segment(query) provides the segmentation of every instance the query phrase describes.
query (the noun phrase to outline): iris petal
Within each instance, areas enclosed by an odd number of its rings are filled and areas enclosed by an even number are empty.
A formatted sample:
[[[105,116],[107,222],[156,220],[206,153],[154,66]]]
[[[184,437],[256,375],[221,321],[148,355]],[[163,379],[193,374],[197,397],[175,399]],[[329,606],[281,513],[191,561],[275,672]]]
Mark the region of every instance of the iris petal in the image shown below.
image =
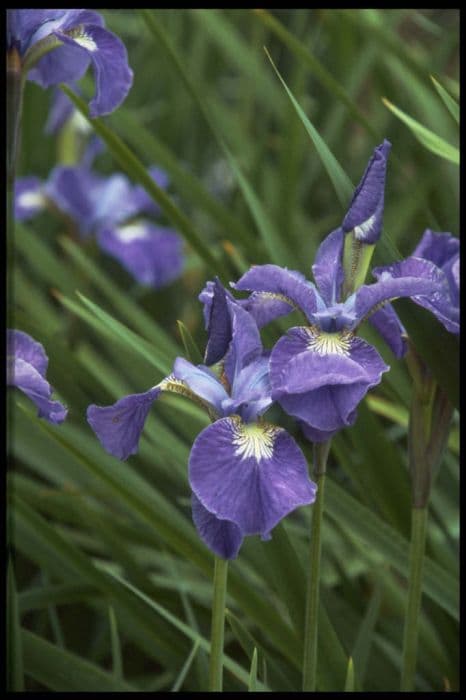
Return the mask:
[[[228,520],[236,524],[244,535],[251,534],[267,535],[279,521],[298,506],[313,503],[317,486],[309,480],[306,461],[302,452],[290,435],[280,428],[264,424],[245,424],[238,417],[222,418],[204,429],[194,442],[189,461],[189,477],[191,488],[204,507],[218,518]]]
[[[237,557],[240,548],[243,541],[243,537],[240,529],[233,522],[226,520],[222,520],[218,518],[205,508],[196,496],[192,494],[191,504],[193,521],[200,537],[213,553],[224,559],[233,559]]]
[[[124,397],[111,406],[101,407],[94,405],[90,405],[87,410],[87,420],[104,448],[110,454],[122,460],[137,452],[139,439],[147,416],[152,405],[162,390],[158,387],[153,387],[149,391]]]

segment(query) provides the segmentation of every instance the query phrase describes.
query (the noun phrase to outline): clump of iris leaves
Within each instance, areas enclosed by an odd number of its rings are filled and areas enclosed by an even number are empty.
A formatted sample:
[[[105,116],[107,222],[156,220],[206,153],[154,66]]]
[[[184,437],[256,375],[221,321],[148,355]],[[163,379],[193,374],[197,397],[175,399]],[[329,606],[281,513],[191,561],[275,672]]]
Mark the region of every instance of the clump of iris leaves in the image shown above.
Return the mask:
[[[89,404],[109,405],[126,394],[144,391],[169,374],[175,356],[189,356],[196,364],[207,340],[198,295],[208,279],[236,280],[253,264],[276,263],[309,274],[309,264],[325,235],[339,225],[371,150],[386,137],[394,144],[385,198],[384,233],[373,260],[381,266],[412,253],[424,229],[458,232],[458,171],[454,155],[457,138],[454,104],[458,94],[458,13],[452,10],[283,10],[278,12],[243,10],[103,11],[107,26],[125,42],[135,84],[121,107],[93,127],[107,144],[98,161],[102,173],[124,172],[136,183],[142,170],[156,164],[170,176],[169,195],[160,205],[162,219],[185,239],[186,264],[182,276],[159,291],[139,284],[91,240],[82,241],[47,214],[16,225],[13,281],[9,295],[15,326],[41,342],[49,355],[48,379],[69,411],[66,422],[56,428],[40,420],[22,395],[10,393],[8,507],[14,571],[8,618],[10,637],[21,641],[21,663],[15,670],[16,689],[66,691],[203,690],[207,687],[213,557],[196,534],[191,518],[187,463],[193,440],[209,422],[203,412],[177,396],[161,397],[142,434],[138,454],[123,463],[103,452],[84,417]],[[320,594],[317,690],[395,690],[399,688],[410,535],[410,489],[408,472],[407,429],[412,389],[408,370],[366,325],[360,334],[376,347],[391,369],[359,405],[357,423],[334,436],[328,461]],[[305,506],[281,522],[267,543],[254,536],[245,539],[239,558],[230,563],[225,633],[224,690],[300,690],[306,566],[311,509]],[[455,690],[458,686],[458,414],[430,496],[416,682],[417,690]],[[57,135],[43,134],[53,94],[27,82],[24,98],[18,174],[47,178],[54,165],[76,163],[79,135],[71,127]],[[455,405],[458,401],[457,343],[426,311],[402,299],[394,304],[419,352]],[[301,322],[292,315],[266,328],[263,338],[270,348],[286,329]],[[311,463],[311,447],[277,406],[269,414],[292,433]],[[263,50],[265,46],[298,104],[293,104]],[[89,75],[81,83],[82,94],[93,94]],[[120,586],[115,575],[133,587]]]

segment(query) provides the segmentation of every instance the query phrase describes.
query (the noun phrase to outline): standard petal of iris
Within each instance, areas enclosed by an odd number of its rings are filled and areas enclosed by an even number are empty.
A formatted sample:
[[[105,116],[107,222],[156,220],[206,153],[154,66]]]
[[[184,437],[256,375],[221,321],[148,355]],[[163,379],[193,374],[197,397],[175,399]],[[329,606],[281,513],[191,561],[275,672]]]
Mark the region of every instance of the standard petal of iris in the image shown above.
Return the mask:
[[[237,557],[243,538],[241,531],[233,522],[219,519],[205,508],[196,496],[192,494],[191,504],[193,521],[200,537],[212,552],[223,559],[233,559]]]
[[[14,358],[10,356],[7,367],[7,380],[9,385],[15,386],[19,389],[32,400],[38,409],[38,417],[45,418],[51,423],[58,424],[64,421],[67,415],[67,409],[58,401],[49,399],[52,393],[51,386],[33,365],[18,357]]]
[[[15,183],[15,218],[20,221],[25,221],[35,216],[46,207],[47,200],[44,194],[44,186],[42,182],[39,178],[32,176],[17,179]]]
[[[375,149],[364,174],[353,195],[348,212],[343,220],[342,227],[345,232],[354,231],[355,238],[368,244],[374,244],[380,236],[383,216],[385,180],[387,160],[391,147],[390,141],[385,141]]]
[[[426,228],[421,239],[412,254],[413,257],[423,258],[432,262],[442,268],[452,258],[459,254],[460,243],[459,239],[450,233],[442,232],[435,232]]]
[[[237,283],[231,285],[239,291],[264,292],[277,295],[283,301],[291,300],[311,320],[314,312],[318,309],[319,303],[323,307],[324,305],[312,283],[306,280],[304,276],[298,271],[293,271],[271,264],[254,266],[240,278]]]
[[[177,379],[182,380],[194,394],[211,404],[217,411],[221,412],[222,402],[229,397],[223,386],[208,367],[200,366],[196,366],[184,358],[178,357],[175,361],[173,367],[173,376]]]
[[[237,375],[245,367],[262,352],[262,344],[258,328],[256,322],[250,314],[234,301],[227,299],[227,303],[231,319],[231,340],[229,346],[228,353],[225,359],[225,372],[230,383],[233,384]]]
[[[298,506],[311,503],[315,500],[316,486],[308,477],[306,460],[299,447],[285,430],[266,424],[245,424],[238,417],[223,418],[204,429],[194,442],[189,461],[189,477],[191,488],[204,507],[219,518],[231,521],[237,525],[244,535],[253,534],[267,535],[279,521]]]
[[[115,110],[125,98],[131,87],[133,80],[133,71],[129,68],[126,48],[120,39],[112,33],[100,26],[87,24],[86,26],[80,25],[76,31],[70,30],[69,35],[59,31],[54,34],[68,46],[75,49],[78,61],[82,61],[86,59],[92,61],[94,67],[96,90],[95,96],[89,104],[90,116],[94,118],[108,114]]]
[[[407,333],[391,304],[387,303],[386,305],[375,312],[369,317],[368,321],[378,332],[397,358],[403,357],[407,351]]]
[[[338,301],[341,287],[344,277],[342,262],[344,235],[343,229],[339,228],[328,235],[321,244],[317,250],[315,262],[312,267],[313,274],[320,293],[327,305],[333,305]]]
[[[418,295],[428,295],[437,298],[448,297],[448,285],[445,275],[437,266],[430,262],[419,258],[409,257],[409,258],[385,267],[374,268],[373,273],[378,279],[376,283],[368,285],[363,285],[350,297],[345,301],[345,306],[354,309],[357,320],[355,324],[360,322],[370,311],[380,303],[393,300],[402,297],[412,297]]]
[[[31,365],[44,379],[47,370],[48,362],[48,358],[41,343],[35,340],[29,335],[22,331],[9,329],[7,331],[7,356],[21,359]]]
[[[387,366],[374,348],[359,338],[345,338],[335,334],[323,334],[316,336],[306,329],[297,328],[289,331],[287,335],[281,338],[273,349],[270,362],[270,376],[272,387],[272,397],[277,400],[286,412],[320,431],[334,431],[347,426],[355,419],[354,411],[369,389],[380,382],[382,373],[388,370]]]
[[[248,298],[237,300],[237,303],[251,315],[254,319],[258,328],[261,328],[274,320],[293,311],[295,308],[293,304],[282,300],[272,293],[264,292],[252,292]]]
[[[210,366],[221,360],[227,352],[232,335],[232,322],[230,310],[227,301],[227,292],[216,276],[214,281],[208,282],[206,286],[199,296],[200,301],[204,304],[204,314],[208,336],[208,340],[205,353],[205,363]]]
[[[271,388],[269,376],[269,362],[270,352],[263,353],[249,364],[242,369],[235,376],[231,388],[231,399],[223,403],[223,408],[230,407],[225,412],[226,414],[237,413],[246,421],[252,421],[265,412],[273,402],[271,395]]]
[[[161,388],[153,387],[149,391],[124,397],[111,406],[101,407],[94,405],[90,405],[87,410],[87,419],[89,423],[105,450],[119,459],[124,460],[137,452],[139,439],[150,408],[161,392]]]
[[[103,250],[118,260],[125,268],[140,284],[158,288],[167,285],[181,274],[184,261],[182,250],[182,242],[178,235],[172,230],[155,226],[147,222],[137,222],[112,228],[106,227],[99,231],[97,239],[100,246]]]

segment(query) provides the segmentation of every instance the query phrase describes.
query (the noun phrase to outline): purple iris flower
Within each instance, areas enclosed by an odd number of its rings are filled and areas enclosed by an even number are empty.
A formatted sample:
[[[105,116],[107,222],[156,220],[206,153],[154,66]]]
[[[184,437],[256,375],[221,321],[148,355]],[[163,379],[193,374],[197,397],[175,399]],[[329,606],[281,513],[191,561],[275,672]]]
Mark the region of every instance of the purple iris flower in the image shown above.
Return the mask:
[[[413,257],[429,261],[437,266],[437,274],[444,279],[443,293],[436,291],[427,295],[416,295],[412,297],[413,301],[432,312],[448,331],[457,334],[459,333],[459,291],[460,275],[459,256],[460,240],[449,233],[435,232],[427,229],[412,254]],[[377,276],[391,274],[391,266],[378,268]]]
[[[100,148],[100,141],[91,141],[79,166],[57,166],[52,171],[46,183],[32,177],[17,179],[15,186],[15,214],[17,219],[24,220],[32,217],[51,202],[77,225],[81,236],[86,237],[95,233],[99,245],[106,253],[117,259],[139,283],[156,288],[167,285],[181,274],[184,261],[181,239],[173,230],[157,225],[146,219],[137,217],[144,214],[153,215],[160,211],[140,185],[133,186],[123,174],[115,174],[109,177],[103,177],[90,170],[90,163]],[[164,171],[154,167],[148,170],[159,186],[165,187],[169,181]]]
[[[236,558],[244,536],[258,534],[266,539],[279,521],[298,506],[313,503],[317,486],[309,479],[304,455],[291,436],[284,429],[263,421],[262,415],[272,403],[268,370],[270,354],[263,351],[255,321],[243,308],[231,303],[231,329],[229,349],[224,359],[221,378],[204,365],[195,366],[183,358],[176,358],[172,374],[144,393],[127,396],[108,407],[89,406],[87,413],[88,421],[105,449],[121,460],[136,452],[140,435],[150,408],[162,391],[170,391],[186,396],[206,408],[213,422],[200,433],[194,442],[189,459],[189,481],[192,491],[192,512],[195,525],[201,538],[214,553],[226,559]]]
[[[15,10],[9,9],[7,13],[7,45],[9,51],[16,51],[20,58],[22,70],[26,72],[29,79],[46,88],[63,82],[69,84],[81,78],[91,62],[95,73],[96,93],[89,105],[91,118],[111,113],[124,100],[132,85],[133,74],[128,65],[126,48],[119,38],[105,28],[103,19],[97,12],[86,10],[76,10],[50,9],[46,10],[24,9]]]
[[[48,364],[48,358],[42,345],[24,332],[16,330],[7,330],[7,384],[18,388],[32,400],[38,409],[38,416],[44,418],[55,425],[64,421],[67,415],[67,409],[58,401],[51,400],[52,388],[45,378]]]
[[[398,358],[406,352],[406,332],[389,302],[400,297],[419,299],[435,298],[440,305],[448,295],[447,276],[428,258],[411,257],[384,268],[374,269],[377,283],[361,285],[347,297],[345,274],[352,275],[362,252],[362,246],[373,245],[381,234],[387,159],[391,145],[385,140],[374,152],[353,197],[341,227],[329,234],[319,247],[312,269],[316,285],[309,281],[299,272],[273,265],[253,266],[233,287],[238,290],[252,292],[247,307],[261,325],[298,308],[306,318],[307,325],[291,328],[274,346],[270,359],[270,378],[273,398],[291,415],[299,420],[307,437],[316,442],[327,440],[338,430],[354,423],[358,404],[370,389],[381,381],[382,374],[389,369],[375,348],[356,335],[358,327],[368,318]],[[205,289],[203,301],[208,304],[209,291]]]

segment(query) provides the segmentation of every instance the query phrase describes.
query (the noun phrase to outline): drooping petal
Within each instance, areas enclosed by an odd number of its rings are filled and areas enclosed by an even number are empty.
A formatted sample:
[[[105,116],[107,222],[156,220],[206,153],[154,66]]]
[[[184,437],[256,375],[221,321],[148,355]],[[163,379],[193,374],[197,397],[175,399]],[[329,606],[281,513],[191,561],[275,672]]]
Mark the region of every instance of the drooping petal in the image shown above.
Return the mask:
[[[388,303],[386,305],[375,312],[369,317],[368,321],[378,332],[397,358],[403,357],[406,353],[408,348],[407,341],[407,333],[392,305]]]
[[[7,356],[21,359],[30,364],[44,379],[48,366],[48,358],[45,352],[43,345],[24,332],[23,331],[7,329]]]
[[[117,36],[100,26],[92,24],[81,24],[65,33],[61,31],[53,32],[70,50],[74,49],[78,61],[91,61],[94,66],[96,90],[95,96],[89,104],[90,116],[95,117],[102,116],[110,113],[116,109],[126,97],[132,85],[133,79],[133,73],[128,64],[127,52],[123,43]],[[64,48],[60,47],[48,55],[52,57]],[[49,84],[54,84],[58,81],[54,78]]]
[[[299,447],[286,431],[269,424],[244,424],[239,417],[222,418],[204,429],[195,440],[189,459],[189,479],[192,490],[203,506],[218,518],[228,520],[236,524],[244,534],[268,534],[279,521],[298,506],[311,503],[315,500],[316,486],[308,477],[306,460]]]
[[[182,242],[179,236],[171,229],[153,226],[150,222],[140,221],[134,223],[113,227],[105,227],[98,232],[98,243],[102,249],[117,259],[140,284],[158,288],[165,286],[181,275],[184,260],[182,250]]]
[[[44,184],[39,178],[32,176],[22,178],[18,178],[15,183],[15,218],[19,221],[25,221],[35,216],[41,211],[45,209],[47,205],[47,200],[44,191]]]
[[[385,141],[375,149],[362,178],[354,193],[347,213],[341,226],[344,232],[354,231],[355,239],[368,244],[374,244],[381,235],[384,203],[384,195],[387,160],[391,147],[390,141]]]
[[[224,387],[209,368],[201,365],[197,367],[184,358],[178,357],[175,361],[173,367],[173,377],[184,382],[194,394],[211,404],[216,409],[218,413],[222,414],[222,403],[229,397]]]
[[[338,228],[329,234],[320,245],[317,251],[315,261],[312,267],[313,275],[320,293],[327,305],[335,304],[339,299],[341,286],[343,282],[344,276],[342,261],[344,238],[344,233],[342,229]]]
[[[120,399],[113,405],[102,407],[90,405],[87,410],[87,420],[104,448],[110,454],[122,460],[126,460],[131,455],[137,452],[139,439],[150,408],[161,392],[160,388],[156,386],[143,393],[129,395]]]
[[[240,548],[243,541],[243,537],[240,529],[233,522],[226,520],[222,520],[218,518],[205,508],[196,496],[193,493],[191,500],[193,521],[200,537],[211,551],[218,556],[224,559],[233,559],[237,557]]]
[[[253,266],[235,283],[231,283],[234,288],[241,291],[264,292],[276,294],[280,300],[286,302],[290,300],[311,320],[314,312],[320,307],[325,306],[313,284],[305,279],[304,275],[297,271],[293,271],[271,264]]]
[[[79,51],[75,45],[64,44],[59,46],[43,56],[38,62],[28,73],[28,79],[46,89],[51,86],[63,83],[70,84],[74,83],[83,77],[90,63],[90,57],[83,51]],[[61,41],[62,37],[57,35]]]
[[[132,197],[133,188],[130,182],[126,176],[120,173],[117,173],[105,178],[99,178],[98,185],[89,193],[92,198],[94,222],[95,226],[110,226],[124,221],[138,212]]]
[[[272,351],[270,362],[270,377],[272,388],[272,397],[279,402],[286,412],[321,431],[334,431],[351,424],[354,419],[357,406],[370,388],[380,382],[382,373],[389,369],[376,350],[362,339],[338,333],[325,333],[313,329],[293,328],[277,342]]]
[[[38,409],[38,418],[44,418],[53,424],[59,424],[63,422],[67,416],[68,410],[61,402],[51,399],[52,390],[49,383],[45,380],[33,366],[21,359],[16,358],[13,363],[9,363],[9,384],[15,386],[31,399]]]
[[[448,296],[448,285],[444,274],[437,266],[430,262],[419,258],[409,257],[406,259],[388,266],[376,268],[372,271],[378,282],[368,285],[363,285],[350,297],[345,301],[345,306],[354,310],[356,319],[355,324],[359,323],[371,310],[379,304],[402,297],[413,297],[417,295],[427,295],[440,301]]]

